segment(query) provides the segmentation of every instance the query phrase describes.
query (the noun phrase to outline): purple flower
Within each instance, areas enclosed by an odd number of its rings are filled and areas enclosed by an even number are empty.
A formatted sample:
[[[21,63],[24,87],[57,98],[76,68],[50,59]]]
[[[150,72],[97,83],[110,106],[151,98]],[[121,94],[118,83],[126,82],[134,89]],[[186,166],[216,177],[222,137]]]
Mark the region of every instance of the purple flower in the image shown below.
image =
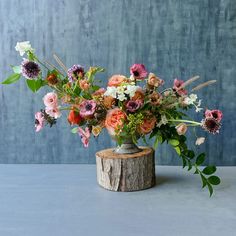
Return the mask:
[[[28,79],[32,79],[37,78],[41,70],[40,69],[39,65],[33,61],[30,61],[26,59],[25,58],[21,65],[22,75],[26,77]]]
[[[126,103],[126,107],[127,111],[131,112],[132,113],[138,110],[143,104],[144,103],[140,100],[130,100]]]
[[[68,74],[68,78],[71,83],[76,81],[79,78],[83,78],[84,76],[84,68],[80,65],[73,65],[69,70],[68,68],[67,76]]]
[[[219,133],[219,129],[221,128],[221,125],[215,118],[211,117],[207,117],[209,118],[204,118],[206,119],[202,120],[202,128],[210,133],[214,134]]]
[[[79,107],[80,111],[80,116],[84,118],[88,118],[92,116],[94,114],[96,107],[96,102],[93,100],[86,100],[82,102]]]

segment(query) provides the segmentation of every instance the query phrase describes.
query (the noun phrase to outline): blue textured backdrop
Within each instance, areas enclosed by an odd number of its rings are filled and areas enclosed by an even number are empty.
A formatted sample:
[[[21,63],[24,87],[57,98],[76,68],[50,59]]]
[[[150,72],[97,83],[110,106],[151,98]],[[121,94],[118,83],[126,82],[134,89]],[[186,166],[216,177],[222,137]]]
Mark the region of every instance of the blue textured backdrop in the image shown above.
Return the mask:
[[[170,85],[173,78],[178,77],[185,80],[192,75],[200,74],[202,81],[213,79],[219,80],[217,84],[201,91],[199,95],[204,97],[204,107],[218,107],[224,111],[223,127],[220,135],[209,136],[205,133],[199,132],[207,137],[207,141],[199,150],[206,150],[210,163],[220,165],[236,165],[235,143],[236,137],[234,132],[236,120],[235,112],[236,64],[236,0],[128,0],[73,0],[63,1],[33,0],[29,1],[13,0],[0,0],[0,80],[4,79],[10,72],[9,64],[19,64],[21,60],[13,48],[17,41],[30,40],[35,48],[38,55],[52,61],[52,53],[56,52],[65,62],[68,67],[75,63],[79,63],[86,66],[93,65],[99,65],[107,68],[103,80],[115,73],[128,74],[129,66],[136,62],[145,64],[148,70],[154,72],[167,81],[166,85]],[[23,79],[16,84],[4,87],[0,85],[0,163],[95,163],[94,155],[96,151],[114,145],[106,134],[102,135],[98,141],[92,141],[89,150],[83,148],[77,135],[72,135],[65,119],[60,119],[57,127],[43,130],[39,135],[34,133],[34,113],[43,106],[42,97],[46,92],[46,89],[34,95],[26,87]],[[169,148],[165,145],[157,150],[157,164],[180,164],[178,156]],[[201,114],[194,118],[201,119]]]

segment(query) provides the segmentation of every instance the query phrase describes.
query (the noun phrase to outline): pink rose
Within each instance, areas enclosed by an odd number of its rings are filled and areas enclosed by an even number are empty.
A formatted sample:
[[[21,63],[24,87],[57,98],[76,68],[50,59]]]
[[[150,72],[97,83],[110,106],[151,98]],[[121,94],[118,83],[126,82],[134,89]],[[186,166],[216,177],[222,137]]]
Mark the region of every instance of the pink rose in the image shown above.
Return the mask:
[[[181,123],[176,126],[176,130],[179,135],[184,135],[186,133],[187,129],[187,125],[185,123]]]
[[[49,92],[51,93],[48,93],[44,96],[43,101],[46,107],[51,108],[57,107],[58,99],[57,94],[53,92]]]
[[[51,107],[53,108],[49,107],[46,107],[45,110],[46,113],[50,116],[56,119],[60,117],[61,115],[61,113],[58,107]]]
[[[187,95],[187,90],[186,90],[180,87],[185,83],[183,82],[185,81],[176,79],[174,80],[174,84],[173,88],[180,96],[185,95]]]
[[[214,118],[217,119],[215,120],[219,122],[221,121],[223,117],[223,113],[219,110],[208,110],[208,108],[205,112],[205,117],[208,118]]]
[[[120,85],[124,82],[126,81],[126,77],[122,75],[114,75],[109,79],[108,84],[109,87],[115,86],[113,87],[118,87]]]
[[[36,132],[38,132],[43,128],[45,120],[42,112],[37,112],[35,115],[35,124]]]
[[[133,75],[135,79],[137,79],[142,80],[146,78],[148,73],[146,70],[144,65],[142,64],[135,64],[131,66],[130,71],[131,75]]]

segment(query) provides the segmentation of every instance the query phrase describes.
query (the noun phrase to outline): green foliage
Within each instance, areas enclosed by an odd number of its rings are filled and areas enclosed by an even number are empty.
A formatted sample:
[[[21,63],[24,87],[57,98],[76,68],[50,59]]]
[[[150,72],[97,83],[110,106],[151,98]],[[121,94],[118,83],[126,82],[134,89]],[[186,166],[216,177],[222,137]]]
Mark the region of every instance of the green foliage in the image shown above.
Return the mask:
[[[21,75],[22,74],[15,73],[11,75],[10,75],[7,79],[2,82],[2,84],[11,84],[16,82],[20,79]]]
[[[40,79],[35,80],[31,80],[27,79],[26,82],[26,83],[28,87],[32,92],[37,92],[43,85],[44,87],[44,81]]]

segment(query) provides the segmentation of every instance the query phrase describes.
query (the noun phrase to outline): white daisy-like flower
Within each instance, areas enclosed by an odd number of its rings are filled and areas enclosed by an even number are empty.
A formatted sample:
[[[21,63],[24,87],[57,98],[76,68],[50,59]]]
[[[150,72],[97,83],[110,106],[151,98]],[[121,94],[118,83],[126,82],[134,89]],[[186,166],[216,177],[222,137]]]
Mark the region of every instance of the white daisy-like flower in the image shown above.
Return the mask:
[[[107,87],[107,89],[105,93],[104,92],[104,96],[110,96],[114,98],[116,98],[117,94],[117,88],[113,86],[109,87]]]
[[[31,45],[30,42],[31,41],[26,41],[22,42],[17,42],[16,47],[15,45],[15,50],[18,51],[19,51],[21,57],[22,56],[27,52],[29,51],[31,52],[35,51],[34,50]]]
[[[127,100],[127,98],[124,93],[121,93],[120,95],[119,93],[117,99],[121,101]]]
[[[186,105],[192,105],[196,102],[198,97],[197,96],[196,94],[190,94],[189,96],[185,97],[184,102]]]
[[[136,90],[140,88],[140,86],[131,85],[127,85],[125,92],[126,94],[130,96],[131,99],[135,94],[136,91],[138,91]]]

